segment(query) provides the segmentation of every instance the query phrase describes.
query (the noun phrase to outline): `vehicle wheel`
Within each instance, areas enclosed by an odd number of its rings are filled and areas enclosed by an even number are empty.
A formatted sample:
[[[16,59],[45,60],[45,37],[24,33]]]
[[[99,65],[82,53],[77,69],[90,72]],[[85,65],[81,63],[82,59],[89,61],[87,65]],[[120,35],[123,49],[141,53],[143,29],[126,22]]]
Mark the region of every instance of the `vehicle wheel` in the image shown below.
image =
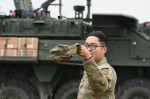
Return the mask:
[[[77,94],[79,85],[79,81],[73,81],[66,83],[61,87],[59,88],[54,97],[54,99],[77,99]]]
[[[150,82],[146,80],[142,79],[133,79],[131,80],[130,80],[121,85],[118,91],[117,92],[117,96],[118,94],[117,99],[150,99]]]
[[[30,84],[23,80],[12,80],[10,81],[4,82],[4,84],[2,84],[2,86],[0,90],[0,99],[40,99],[38,93]]]

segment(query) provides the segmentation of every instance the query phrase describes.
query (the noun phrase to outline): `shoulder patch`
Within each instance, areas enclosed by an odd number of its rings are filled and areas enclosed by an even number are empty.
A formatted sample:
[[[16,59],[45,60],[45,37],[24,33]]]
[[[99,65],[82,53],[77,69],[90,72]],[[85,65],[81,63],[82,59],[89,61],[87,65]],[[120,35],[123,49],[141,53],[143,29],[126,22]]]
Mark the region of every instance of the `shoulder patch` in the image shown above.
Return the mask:
[[[108,69],[110,68],[102,68],[101,70],[104,76],[107,78],[107,79],[109,83],[112,79],[112,75],[110,70]]]
[[[109,75],[109,72],[107,68],[106,69],[102,69],[104,75]]]

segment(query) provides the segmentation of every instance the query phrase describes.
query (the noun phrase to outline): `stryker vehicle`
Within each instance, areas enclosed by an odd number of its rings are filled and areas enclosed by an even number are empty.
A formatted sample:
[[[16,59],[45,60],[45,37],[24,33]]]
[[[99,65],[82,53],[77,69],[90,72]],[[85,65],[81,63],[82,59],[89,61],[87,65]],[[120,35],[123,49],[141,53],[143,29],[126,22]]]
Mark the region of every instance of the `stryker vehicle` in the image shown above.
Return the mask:
[[[133,17],[124,15],[100,14],[93,14],[91,19],[90,16],[90,12],[91,0],[87,0],[87,5],[88,11],[87,16],[84,20],[83,16],[84,6],[74,6],[75,14],[75,18],[63,18],[61,11],[61,0],[59,4],[55,4],[51,3],[55,0],[49,0],[43,3],[41,7],[34,10],[32,7],[32,4],[30,0],[14,0],[16,10],[10,12],[10,15],[6,15],[2,14],[0,16],[0,86],[0,99],[77,99],[77,92],[80,80],[83,74],[82,58],[76,55],[69,61],[65,62],[55,62],[50,55],[49,50],[59,44],[72,45],[76,43],[84,44],[86,37],[91,31],[95,31],[99,30],[104,32],[107,36],[109,41],[108,44],[108,51],[106,55],[109,64],[114,67],[116,71],[118,79],[117,78],[116,92],[116,99],[150,99],[150,56],[149,52],[150,48],[150,42],[149,29],[144,27],[148,25],[140,25],[137,19]],[[50,17],[51,13],[48,10],[49,5],[59,5],[59,14],[58,19]]]

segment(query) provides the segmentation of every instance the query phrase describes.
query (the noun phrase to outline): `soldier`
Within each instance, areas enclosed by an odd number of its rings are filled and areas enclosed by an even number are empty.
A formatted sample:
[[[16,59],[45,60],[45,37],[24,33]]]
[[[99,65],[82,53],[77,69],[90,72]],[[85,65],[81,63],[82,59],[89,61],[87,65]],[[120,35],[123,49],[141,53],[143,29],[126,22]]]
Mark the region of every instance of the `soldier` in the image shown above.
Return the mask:
[[[78,98],[76,99],[115,99],[114,91],[115,89],[116,80],[117,78],[115,70],[108,64],[106,58],[105,59],[105,54],[107,50],[107,39],[105,35],[105,34],[100,31],[95,31],[91,33],[90,33],[86,40],[84,45],[78,45],[77,48],[77,54],[78,54],[83,57],[84,57],[84,63],[83,61],[84,71],[85,69],[83,77],[80,83],[78,94]]]

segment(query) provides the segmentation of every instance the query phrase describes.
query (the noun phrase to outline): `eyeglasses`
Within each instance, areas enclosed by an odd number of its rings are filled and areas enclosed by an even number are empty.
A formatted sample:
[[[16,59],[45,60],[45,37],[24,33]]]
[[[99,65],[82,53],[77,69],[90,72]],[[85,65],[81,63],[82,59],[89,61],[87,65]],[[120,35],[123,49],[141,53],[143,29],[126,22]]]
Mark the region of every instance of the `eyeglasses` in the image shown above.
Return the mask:
[[[91,50],[95,50],[97,46],[98,47],[106,47],[103,45],[99,46],[95,43],[89,44],[85,43],[84,45],[88,50],[89,46]]]

